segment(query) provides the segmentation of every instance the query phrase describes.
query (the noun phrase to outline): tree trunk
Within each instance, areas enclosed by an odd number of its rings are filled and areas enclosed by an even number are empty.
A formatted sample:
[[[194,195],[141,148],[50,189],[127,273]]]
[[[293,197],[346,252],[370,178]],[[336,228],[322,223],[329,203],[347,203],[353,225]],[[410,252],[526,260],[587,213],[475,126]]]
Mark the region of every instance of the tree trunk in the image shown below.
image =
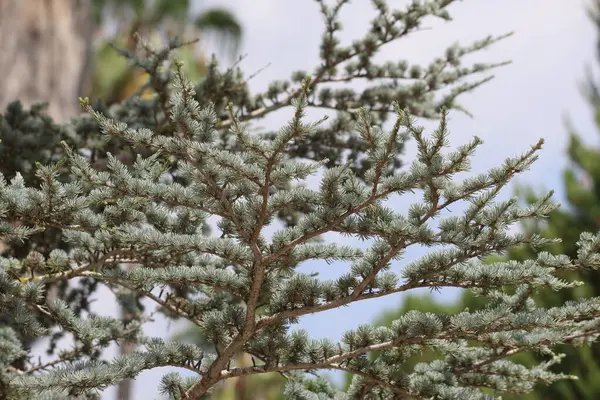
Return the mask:
[[[26,107],[37,101],[49,101],[48,115],[58,122],[62,122],[79,112],[78,97],[82,95],[90,75],[90,62],[93,28],[90,0],[0,0],[0,70],[2,74],[0,81],[0,110],[4,109],[9,102],[19,99]]]

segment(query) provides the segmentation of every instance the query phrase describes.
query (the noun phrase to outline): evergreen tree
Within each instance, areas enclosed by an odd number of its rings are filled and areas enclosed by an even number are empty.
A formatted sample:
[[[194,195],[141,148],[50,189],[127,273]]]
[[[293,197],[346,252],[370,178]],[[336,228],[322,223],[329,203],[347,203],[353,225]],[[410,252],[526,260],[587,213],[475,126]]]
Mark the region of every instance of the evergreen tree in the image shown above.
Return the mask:
[[[337,44],[336,32],[341,28],[336,21],[339,8],[327,17],[327,28],[322,46],[325,65],[320,66],[312,82],[313,90],[318,96],[307,99],[310,107],[336,110],[337,114],[332,122],[319,128],[319,134],[305,143],[296,143],[289,152],[290,157],[319,161],[327,159],[326,168],[341,166],[352,158],[351,169],[362,178],[370,162],[362,157],[366,148],[353,130],[357,106],[363,101],[373,106],[373,121],[383,122],[391,110],[388,101],[395,99],[415,116],[436,117],[440,106],[457,107],[455,99],[461,94],[472,90],[490,78],[486,77],[473,82],[467,79],[502,64],[477,64],[469,68],[459,64],[462,57],[492,44],[496,39],[490,38],[466,47],[451,47],[447,54],[427,67],[412,65],[404,60],[379,66],[370,60],[384,44],[401,39],[415,31],[427,16],[439,14],[438,10],[426,4],[417,14],[414,6],[396,13],[394,31],[387,33],[385,37],[373,36],[380,29],[377,21],[364,40],[354,43],[351,49]],[[68,123],[57,124],[45,115],[43,102],[26,109],[17,100],[8,106],[4,115],[0,115],[0,173],[9,178],[19,172],[27,185],[36,185],[35,163],[45,164],[59,161],[65,154],[59,142],[64,141],[87,157],[95,168],[105,169],[108,152],[131,166],[136,151],[147,152],[144,148],[134,149],[121,137],[104,138],[96,120],[85,114],[74,118]],[[252,95],[239,69],[220,70],[215,61],[207,67],[206,75],[196,86],[196,99],[202,107],[213,106],[217,115],[217,128],[221,135],[221,146],[231,150],[227,102],[233,102],[240,110],[242,120],[249,122],[266,116],[273,112],[290,106],[290,100],[300,92],[293,90],[307,73],[299,71],[292,73],[292,80],[275,82],[263,93]],[[121,103],[108,107],[102,102],[95,103],[95,109],[114,120],[135,128],[146,128],[164,135],[173,135],[178,129],[169,117],[172,74],[164,67],[172,50],[183,46],[177,40],[160,49],[150,48],[142,41],[137,45],[145,51],[145,58],[124,52],[131,63],[152,76],[150,82],[156,95],[148,100],[134,96]],[[3,254],[10,257],[23,258],[33,249],[47,256],[56,247],[67,250],[69,246],[57,231],[50,228],[32,235],[25,242],[12,242]],[[346,67],[344,81],[366,78],[367,84],[364,90],[357,92],[344,87],[330,88],[326,84],[340,80],[340,67]],[[71,300],[87,310],[87,295],[75,291],[70,296]],[[175,156],[169,172],[175,182],[185,185],[185,180],[177,172],[178,164]],[[294,224],[295,214],[282,210],[278,216],[288,224]],[[365,59],[357,50],[368,46]],[[392,166],[397,169],[401,164],[398,156]],[[275,133],[265,132],[266,137],[273,137]],[[91,283],[85,292],[94,288]],[[441,8],[444,12],[450,2]]]
[[[548,220],[531,220],[521,225],[527,235],[538,234],[552,238],[560,238],[561,241],[550,246],[547,251],[555,255],[564,254],[570,257],[577,257],[578,251],[577,242],[583,232],[597,232],[600,228],[600,165],[597,148],[589,147],[582,142],[578,134],[571,129],[568,154],[571,165],[564,172],[564,186],[566,197],[566,206],[550,214]],[[578,380],[567,380],[559,381],[549,386],[543,385],[537,386],[535,392],[517,398],[522,400],[573,399],[596,399],[600,397],[600,345],[596,342],[578,348],[562,345],[557,346],[556,350],[566,355],[562,362],[551,369],[556,372],[577,376]],[[600,273],[596,270],[563,271],[560,275],[562,279],[584,281],[584,285],[561,291],[554,291],[549,288],[540,290],[535,296],[539,304],[548,307],[555,307],[568,302],[600,295]],[[408,297],[400,310],[387,313],[377,321],[382,325],[388,325],[415,306],[424,312],[454,312],[466,308],[473,310],[482,309],[487,303],[485,299],[475,297],[469,292],[464,292],[457,303],[449,306],[440,304],[430,299]],[[600,126],[600,93],[593,77],[589,75],[584,85],[586,96],[594,111],[596,123]],[[524,261],[534,256],[534,252],[527,246],[511,249],[503,259]],[[530,352],[512,358],[528,366],[537,365],[544,357]],[[529,204],[533,204],[541,198],[530,188],[523,187],[519,190],[521,198]],[[600,31],[600,1],[596,0],[589,14]],[[430,353],[421,357],[436,358],[435,354]],[[418,362],[419,358],[414,358],[413,363]],[[518,397],[504,396],[509,399]],[[499,261],[497,258],[488,262]]]
[[[8,318],[2,330],[0,391],[6,398],[29,398],[43,394],[63,398],[88,393],[133,377],[143,370],[169,365],[194,371],[201,377],[185,381],[170,373],[162,381],[162,390],[176,398],[201,398],[223,379],[279,371],[287,376],[286,398],[333,397],[335,390],[321,380],[307,380],[294,372],[336,368],[357,374],[347,395],[428,398],[483,398],[478,388],[487,386],[499,391],[528,391],[532,383],[563,378],[546,370],[556,360],[527,369],[501,360],[510,354],[534,348],[550,353],[547,346],[561,342],[576,344],[583,338],[595,339],[598,299],[544,310],[528,299],[536,286],[571,287],[571,283],[553,278],[559,269],[596,267],[597,237],[582,235],[580,252],[574,261],[540,252],[535,261],[507,264],[494,270],[460,264],[525,242],[537,248],[551,242],[537,236],[508,235],[506,227],[520,220],[545,215],[553,208],[546,199],[524,211],[513,203],[491,204],[498,191],[533,161],[540,145],[484,175],[455,184],[449,177],[468,168],[468,158],[481,141],[477,139],[449,154],[441,154],[447,140],[445,113],[434,136],[428,140],[407,114],[435,117],[442,106],[459,108],[454,98],[486,81],[458,84],[440,100],[432,94],[472,74],[488,70],[498,64],[461,67],[460,58],[497,40],[493,37],[466,47],[454,46],[425,70],[402,63],[377,65],[372,58],[381,45],[408,35],[429,14],[446,19],[450,0],[414,3],[405,10],[392,10],[377,0],[378,14],[365,38],[345,48],[336,38],[342,1],[332,7],[321,4],[327,27],[322,46],[322,63],[313,74],[295,72],[290,82],[275,82],[264,95],[250,96],[238,70],[221,74],[212,64],[205,79],[195,88],[184,80],[179,65],[173,75],[158,68],[175,44],[163,50],[146,49],[149,59],[132,58],[150,74],[156,96],[149,99],[134,98],[110,108],[83,103],[90,114],[58,126],[34,109],[25,112],[16,102],[2,120],[2,150],[6,159],[16,144],[29,143],[31,156],[54,164],[31,168],[32,158],[8,162],[0,190],[2,238],[25,241],[0,260],[0,309]],[[495,301],[481,314],[433,315],[413,313],[395,323],[393,329],[363,327],[348,333],[340,344],[308,339],[305,333],[290,330],[299,316],[401,291],[430,286],[467,286]],[[150,317],[137,301],[140,296],[155,301],[161,313],[198,324],[214,351],[142,335],[141,326]],[[110,286],[136,317],[126,323],[116,319],[83,313],[94,285]],[[62,352],[49,364],[38,364],[21,344],[25,337],[47,337],[58,330],[74,335],[73,348]],[[352,271],[333,282],[298,273],[294,267],[307,259],[337,259],[353,261]],[[405,247],[417,244],[452,246],[409,266],[400,277],[387,271],[391,260],[400,256]],[[250,135],[246,123],[288,105],[294,108],[294,118],[281,131]],[[327,231],[376,239],[366,254],[349,246],[319,243],[314,240]],[[447,355],[445,361],[418,366],[408,374],[395,368],[413,352],[433,347]],[[385,207],[384,200],[391,195],[422,189],[425,199],[411,208],[406,218]],[[464,199],[474,205],[463,219],[442,219],[436,232],[430,226],[442,208]],[[139,351],[101,363],[102,349],[114,341],[132,341],[142,346]],[[402,139],[409,136],[419,143],[419,156],[406,172],[398,171]],[[307,107],[329,108],[340,112],[333,124],[305,123],[303,113]],[[54,282],[69,282],[81,277],[80,288],[66,286],[68,294],[50,302],[45,298],[45,286]],[[362,92],[324,87],[326,83],[365,77],[373,84]],[[208,215],[220,218],[220,237],[206,237],[204,220]],[[298,184],[322,167],[326,169],[318,191]],[[268,240],[260,232],[278,217],[288,224]],[[137,157],[134,165],[126,165],[115,156],[126,143]],[[231,361],[242,353],[251,354],[257,365],[241,368]],[[45,234],[54,231],[45,247],[35,245],[34,235]],[[392,112],[397,119],[389,132],[378,128]],[[49,138],[45,149],[30,143],[36,135]],[[513,295],[501,291],[506,283],[520,284]],[[364,356],[373,351],[383,352],[377,362],[369,362]],[[112,140],[99,146],[98,131]],[[469,348],[468,339],[481,345]]]

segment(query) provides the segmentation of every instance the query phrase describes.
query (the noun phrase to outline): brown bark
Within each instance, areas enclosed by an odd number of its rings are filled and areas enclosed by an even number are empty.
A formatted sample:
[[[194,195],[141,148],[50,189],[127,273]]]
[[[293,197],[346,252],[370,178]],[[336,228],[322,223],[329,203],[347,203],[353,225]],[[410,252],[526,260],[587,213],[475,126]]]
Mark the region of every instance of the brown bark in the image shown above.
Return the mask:
[[[78,97],[82,95],[90,73],[90,60],[93,29],[90,0],[0,0],[0,70],[2,74],[0,81],[0,110],[4,109],[8,103],[18,99],[27,107],[37,101],[49,101],[48,114],[59,123],[79,113]]]

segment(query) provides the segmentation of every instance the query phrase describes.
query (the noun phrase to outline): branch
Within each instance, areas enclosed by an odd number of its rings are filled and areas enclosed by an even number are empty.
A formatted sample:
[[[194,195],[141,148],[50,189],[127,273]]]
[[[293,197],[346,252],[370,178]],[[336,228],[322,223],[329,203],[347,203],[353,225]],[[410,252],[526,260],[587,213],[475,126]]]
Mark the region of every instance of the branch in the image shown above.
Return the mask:
[[[114,257],[114,262],[118,262],[117,256],[121,255],[126,252],[122,250],[113,250],[105,254],[97,260],[85,266],[55,273],[51,273],[47,274],[28,277],[20,277],[19,280],[22,283],[28,283],[34,281],[42,281],[46,283],[57,282],[55,281],[66,280],[79,276],[83,276],[84,272],[92,271],[106,263],[110,257]]]
[[[312,84],[313,90],[318,84],[326,82],[331,78],[326,77],[328,72],[334,69],[341,64],[355,57],[360,55],[359,51],[353,49],[345,52],[343,55],[334,60],[327,58],[310,79]],[[302,94],[303,89],[301,86],[297,88],[281,101],[270,106],[262,107],[247,114],[236,118],[240,121],[247,121],[253,119],[261,118],[284,107],[291,105],[293,99]],[[375,48],[371,51],[375,52],[385,45],[393,41],[401,38],[417,30],[418,26],[406,26],[395,34],[389,34],[385,39],[381,39],[375,44]],[[216,123],[218,128],[229,128],[235,121],[231,118]],[[447,0],[440,4],[440,8],[444,8],[456,0]],[[331,16],[335,17],[339,9],[338,7]],[[331,37],[333,34],[333,30],[329,32]],[[420,18],[427,14],[419,16]]]
[[[315,364],[305,363],[285,365],[270,367],[265,365],[259,366],[234,368],[228,371],[222,371],[220,380],[223,380],[238,377],[277,372],[280,373],[289,371],[300,370],[328,369],[339,370],[363,377],[365,381],[377,385],[390,389],[395,393],[401,396],[397,399],[411,399],[409,393],[405,390],[381,379],[378,379],[364,372],[356,370],[343,366],[341,362],[328,364],[326,360],[325,362]]]

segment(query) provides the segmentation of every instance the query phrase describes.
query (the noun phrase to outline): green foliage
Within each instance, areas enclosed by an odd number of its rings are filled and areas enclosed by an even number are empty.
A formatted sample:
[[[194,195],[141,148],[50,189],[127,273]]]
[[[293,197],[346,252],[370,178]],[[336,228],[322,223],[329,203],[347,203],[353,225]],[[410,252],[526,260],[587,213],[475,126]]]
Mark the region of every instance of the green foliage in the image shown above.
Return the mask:
[[[518,221],[546,216],[554,207],[546,198],[524,209],[513,202],[492,203],[500,190],[535,161],[541,142],[523,155],[508,159],[502,166],[463,181],[453,181],[452,176],[469,169],[469,159],[481,142],[478,138],[450,151],[444,106],[461,110],[455,99],[489,79],[465,82],[466,78],[503,64],[461,65],[461,58],[500,39],[491,37],[464,47],[456,45],[424,69],[403,60],[379,64],[373,60],[379,48],[416,30],[427,15],[447,19],[450,0],[432,0],[392,11],[383,1],[375,2],[377,13],[363,39],[344,47],[338,42],[339,14],[345,0],[332,7],[321,4],[326,24],[319,65],[313,73],[295,72],[289,81],[274,82],[263,94],[251,95],[239,69],[221,72],[213,62],[201,82],[193,84],[183,78],[181,63],[162,69],[177,41],[160,50],[141,43],[145,58],[124,51],[130,62],[147,72],[155,95],[145,99],[134,96],[121,104],[81,101],[88,113],[61,126],[15,104],[2,120],[2,133],[12,138],[0,154],[10,154],[21,144],[47,135],[47,149],[32,147],[27,156],[42,158],[38,168],[25,167],[39,160],[25,159],[8,165],[0,180],[0,238],[10,243],[0,260],[0,309],[6,331],[0,332],[0,392],[7,399],[87,397],[149,369],[165,366],[187,369],[196,375],[186,380],[174,372],[163,376],[159,389],[173,398],[202,399],[228,379],[279,373],[286,377],[285,398],[397,398],[484,399],[481,387],[496,395],[509,391],[529,391],[534,383],[566,378],[547,369],[559,358],[547,350],[553,344],[595,339],[600,307],[597,297],[551,309],[538,308],[530,294],[541,285],[563,290],[578,283],[557,279],[562,270],[586,270],[598,267],[600,238],[583,234],[578,244],[580,251],[573,259],[541,253],[529,261],[480,265],[476,260],[525,243],[537,249],[554,241],[507,232]],[[432,314],[411,310],[387,327],[361,326],[346,333],[340,342],[318,339],[294,328],[301,316],[416,288],[464,287],[490,301],[482,311]],[[146,337],[141,327],[157,313],[196,325],[206,346]],[[131,317],[126,321],[89,312],[89,296],[99,284],[110,288]],[[333,281],[298,272],[297,266],[306,260],[351,261],[351,270]],[[288,124],[276,132],[251,132],[249,123],[286,106],[294,112]],[[326,369],[348,371],[356,375],[345,394],[322,379],[311,379],[304,373]],[[395,273],[389,269],[409,245],[434,247],[432,252]],[[424,197],[403,215],[385,205],[390,197],[420,190]],[[51,338],[50,363],[38,362],[22,344],[32,338]],[[317,240],[328,231],[373,241],[367,250]],[[532,349],[543,351],[550,361],[527,368],[504,359]],[[113,342],[136,342],[137,351],[105,361],[102,351]],[[403,369],[410,356],[433,348],[445,358]],[[441,117],[439,127],[430,137],[414,124],[413,116]],[[307,122],[304,115],[309,107],[335,110],[333,121]],[[407,138],[417,143],[418,157],[405,167],[399,159]],[[471,205],[462,217],[438,218],[442,209],[461,201]],[[328,83],[366,78],[365,89],[331,88]],[[56,350],[56,338],[67,333],[73,337],[71,348]],[[206,226],[207,217],[218,218],[218,235],[209,237]],[[305,182],[321,171],[320,186],[311,190]],[[50,300],[48,288],[60,286],[59,297]],[[141,306],[143,297],[157,305],[152,311]],[[279,229],[268,239],[263,231],[269,227]],[[251,355],[252,365],[238,361]],[[393,116],[391,128],[383,126]]]
[[[600,263],[600,236],[582,234],[576,259],[540,252],[534,260],[501,262],[491,266],[470,261],[526,243],[537,249],[554,241],[506,232],[517,221],[547,215],[554,208],[546,198],[523,210],[512,201],[491,204],[498,191],[533,162],[542,142],[520,157],[507,159],[503,166],[456,184],[448,178],[469,168],[468,158],[482,142],[477,138],[442,157],[448,142],[445,113],[431,139],[396,105],[397,120],[389,133],[373,125],[367,109],[360,111],[357,128],[372,164],[361,183],[347,165],[326,170],[317,191],[289,184],[314,174],[323,163],[303,163],[282,156],[289,143],[315,134],[318,123],[303,123],[310,81],[305,79],[300,96],[293,101],[294,117],[272,140],[251,136],[230,110],[232,131],[239,147],[234,151],[218,149],[217,115],[212,107],[201,108],[193,98],[193,88],[177,70],[171,117],[180,128],[181,137],[169,137],[112,121],[83,103],[107,136],[120,136],[134,147],[145,146],[155,151],[148,157],[139,156],[131,169],[109,154],[106,172],[94,170],[88,159],[64,144],[73,182],[57,182],[58,165],[40,166],[36,175],[45,183],[38,189],[27,187],[19,174],[9,182],[0,181],[0,193],[7,216],[26,222],[23,230],[6,226],[6,236],[26,239],[32,231],[61,225],[63,237],[73,246],[70,254],[54,252],[47,257],[33,251],[24,259],[2,259],[2,310],[14,318],[10,325],[18,332],[39,336],[49,333],[33,316],[14,312],[31,306],[50,316],[59,326],[73,334],[78,345],[72,352],[84,359],[37,375],[26,371],[8,373],[8,397],[49,393],[76,396],[132,378],[146,369],[173,365],[198,373],[199,379],[185,381],[170,373],[162,382],[162,391],[175,398],[201,398],[223,379],[263,373],[338,369],[356,374],[344,397],[408,395],[419,398],[487,398],[481,387],[498,392],[528,392],[536,382],[550,382],[567,377],[547,370],[561,358],[550,351],[548,345],[594,339],[600,311],[599,297],[548,309],[538,308],[531,296],[535,288],[549,286],[558,291],[578,284],[557,279],[558,271],[596,268]],[[339,343],[309,338],[306,332],[289,330],[300,316],[411,289],[443,286],[467,287],[490,300],[489,306],[475,313],[439,314],[410,311],[387,327],[362,326],[347,332]],[[140,331],[144,314],[127,325],[111,317],[78,317],[63,300],[45,301],[44,283],[89,276],[117,290],[122,288],[155,301],[158,311],[196,324],[215,349],[210,353],[195,345],[144,337]],[[351,272],[334,281],[322,281],[289,268],[308,259],[352,261]],[[324,382],[314,383],[297,374],[289,374],[284,397],[303,398],[314,392],[331,399],[342,394]],[[418,146],[418,157],[407,171],[389,175],[383,173],[401,147],[400,129],[406,129]],[[308,205],[313,207],[294,226],[278,230],[269,241],[260,234],[281,209]],[[345,245],[314,243],[312,239],[328,231],[376,239],[366,253]],[[389,271],[390,262],[410,245],[443,246],[395,274]],[[142,349],[105,363],[96,362],[97,352],[117,338],[137,342]],[[387,208],[383,202],[392,195],[422,189],[423,201],[413,205],[406,217]],[[528,369],[504,358],[533,349],[543,351],[551,360]],[[181,161],[179,171],[190,185],[166,182],[161,178],[168,169],[159,157],[176,154]],[[472,204],[463,217],[442,218],[436,231],[427,225],[445,208],[462,200]],[[402,370],[405,359],[430,347],[444,355],[442,359],[416,364],[411,372]],[[220,216],[221,238],[208,238],[201,230],[205,217]],[[232,359],[243,351],[259,361],[252,367],[237,366]],[[509,284],[517,289],[512,295],[501,289]],[[364,357],[372,352],[382,352],[374,360]]]
[[[564,254],[570,257],[578,257],[578,242],[583,232],[597,232],[600,226],[600,166],[599,159],[600,151],[584,144],[576,133],[571,129],[568,153],[571,164],[564,172],[563,177],[567,203],[564,208],[554,211],[545,220],[529,221],[521,225],[527,235],[539,234],[551,238],[561,238],[560,242],[552,244],[547,250],[553,254]],[[560,363],[553,367],[553,371],[576,376],[577,380],[558,381],[551,385],[537,385],[535,392],[520,396],[505,396],[506,399],[518,398],[523,400],[568,399],[597,399],[600,395],[600,346],[596,343],[591,343],[581,347],[575,348],[564,345],[557,345],[555,350],[566,355]],[[600,275],[597,270],[561,271],[559,278],[570,281],[575,280],[586,282],[583,285],[559,291],[540,287],[534,297],[539,304],[548,307],[558,307],[566,302],[596,297],[600,294]],[[487,300],[474,298],[470,292],[464,292],[459,301],[452,305],[441,304],[429,298],[420,299],[416,304],[414,298],[408,298],[399,310],[387,313],[379,320],[379,324],[388,325],[413,307],[417,307],[425,312],[437,312],[452,313],[465,307],[471,310],[483,309]],[[594,110],[597,124],[600,128],[600,95],[594,79],[589,77],[585,85],[587,97]],[[526,246],[510,250],[503,259],[526,260],[534,256],[532,249]],[[543,355],[532,353],[513,355],[512,360],[530,366],[536,365],[544,359]],[[529,204],[535,203],[540,197],[530,188],[519,188],[520,197]],[[600,28],[599,19],[600,2],[596,1],[590,13],[596,25]],[[428,353],[411,359],[411,365],[425,358],[436,358],[436,354]]]

